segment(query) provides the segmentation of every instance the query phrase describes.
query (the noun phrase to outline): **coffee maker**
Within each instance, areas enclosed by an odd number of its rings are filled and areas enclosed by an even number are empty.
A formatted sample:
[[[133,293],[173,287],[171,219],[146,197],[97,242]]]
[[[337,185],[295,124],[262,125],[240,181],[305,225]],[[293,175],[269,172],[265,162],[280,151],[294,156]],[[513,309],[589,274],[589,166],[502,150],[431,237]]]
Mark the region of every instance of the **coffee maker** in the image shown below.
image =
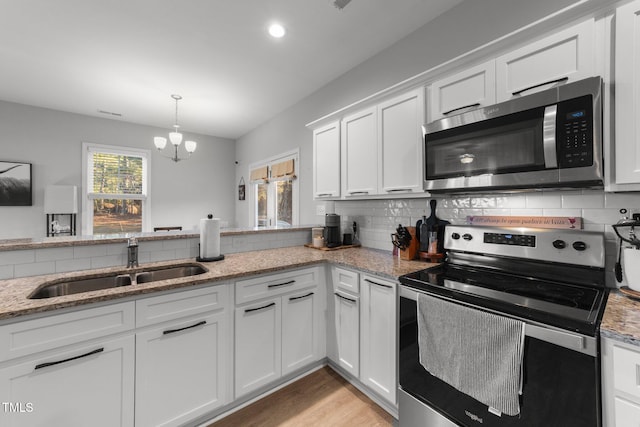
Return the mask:
[[[340,216],[332,213],[333,214],[326,214],[325,219],[324,238],[326,247],[331,248],[341,246],[340,231]]]

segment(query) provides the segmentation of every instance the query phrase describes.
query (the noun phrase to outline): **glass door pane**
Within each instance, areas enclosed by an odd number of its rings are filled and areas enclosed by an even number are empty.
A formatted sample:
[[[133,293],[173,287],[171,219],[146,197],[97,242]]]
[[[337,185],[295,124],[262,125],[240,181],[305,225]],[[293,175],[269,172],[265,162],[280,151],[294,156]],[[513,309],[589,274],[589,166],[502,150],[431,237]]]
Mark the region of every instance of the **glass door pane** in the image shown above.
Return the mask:
[[[275,181],[276,189],[276,226],[283,227],[291,226],[293,223],[293,219],[292,215],[293,211],[293,203],[292,199],[293,189],[292,181]]]
[[[256,226],[261,227],[265,227],[269,225],[268,210],[268,183],[261,183],[256,185],[256,213],[255,222]]]

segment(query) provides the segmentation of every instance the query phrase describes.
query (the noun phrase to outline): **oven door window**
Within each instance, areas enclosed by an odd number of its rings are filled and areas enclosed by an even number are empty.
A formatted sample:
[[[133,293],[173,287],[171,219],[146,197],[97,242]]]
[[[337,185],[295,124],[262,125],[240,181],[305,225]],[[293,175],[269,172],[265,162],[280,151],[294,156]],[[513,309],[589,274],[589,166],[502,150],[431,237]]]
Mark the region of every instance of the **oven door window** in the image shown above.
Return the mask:
[[[434,179],[481,175],[545,170],[543,139],[543,128],[544,108],[537,108],[521,112],[426,135],[426,179]]]

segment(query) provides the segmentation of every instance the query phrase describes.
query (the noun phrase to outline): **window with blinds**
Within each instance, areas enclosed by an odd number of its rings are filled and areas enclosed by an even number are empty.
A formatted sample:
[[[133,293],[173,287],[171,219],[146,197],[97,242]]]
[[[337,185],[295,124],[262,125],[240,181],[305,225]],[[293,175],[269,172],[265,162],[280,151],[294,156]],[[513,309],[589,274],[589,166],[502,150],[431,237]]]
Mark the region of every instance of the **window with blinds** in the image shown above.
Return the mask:
[[[85,225],[83,230],[89,234],[112,234],[144,231],[143,221],[147,213],[147,182],[149,153],[145,150],[138,150],[122,147],[87,144],[83,144],[85,164],[82,169],[86,174],[86,184],[85,188],[87,207],[84,212]]]
[[[250,182],[253,187],[253,211],[254,225],[258,227],[289,227],[297,223],[298,203],[298,185],[296,181],[295,167],[298,161],[298,153],[296,152],[270,159],[250,168]]]

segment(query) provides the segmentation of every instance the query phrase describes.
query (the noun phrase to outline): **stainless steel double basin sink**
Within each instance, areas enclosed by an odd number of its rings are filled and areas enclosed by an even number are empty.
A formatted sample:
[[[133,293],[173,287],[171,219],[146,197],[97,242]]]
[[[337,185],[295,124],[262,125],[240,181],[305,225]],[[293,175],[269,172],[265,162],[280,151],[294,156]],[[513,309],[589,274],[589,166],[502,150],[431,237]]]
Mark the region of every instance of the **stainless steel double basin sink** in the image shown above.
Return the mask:
[[[198,264],[183,264],[175,266],[156,267],[134,272],[126,272],[106,274],[103,276],[82,277],[70,279],[61,279],[46,283],[40,286],[27,297],[30,299],[41,299],[106,289],[158,281],[199,275],[207,272],[209,270]]]

